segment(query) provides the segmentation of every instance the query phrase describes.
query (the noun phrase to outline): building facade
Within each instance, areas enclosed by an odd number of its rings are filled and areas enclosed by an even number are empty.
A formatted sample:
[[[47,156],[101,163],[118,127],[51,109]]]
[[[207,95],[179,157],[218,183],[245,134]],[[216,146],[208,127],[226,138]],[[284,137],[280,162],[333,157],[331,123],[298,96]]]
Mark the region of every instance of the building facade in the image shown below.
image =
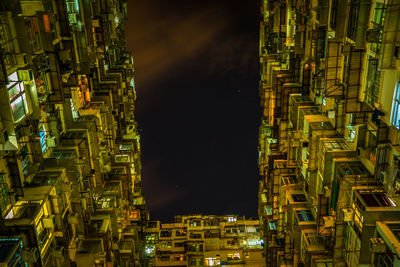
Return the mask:
[[[259,164],[261,177],[259,191],[259,215],[263,231],[267,266],[400,266],[399,226],[400,210],[400,148],[399,100],[400,94],[400,43],[399,14],[400,0],[349,1],[335,0],[307,1],[280,1],[262,0],[261,5],[260,44],[260,66],[261,70],[260,95],[263,112],[259,136]]]
[[[5,266],[140,266],[142,259],[143,231],[148,217],[142,192],[141,180],[140,141],[134,116],[136,94],[134,85],[132,56],[125,43],[125,24],[127,17],[127,3],[123,0],[94,0],[90,1],[70,0],[9,0],[0,2],[0,186],[0,248],[1,252],[0,265]]]
[[[175,223],[161,223],[158,221],[149,221],[146,231],[146,242],[145,253],[149,260],[149,266],[154,266],[158,267],[165,266],[249,266],[260,267],[265,266],[265,260],[263,256],[263,241],[260,232],[258,219],[247,219],[236,216],[187,215],[183,216],[175,216]]]

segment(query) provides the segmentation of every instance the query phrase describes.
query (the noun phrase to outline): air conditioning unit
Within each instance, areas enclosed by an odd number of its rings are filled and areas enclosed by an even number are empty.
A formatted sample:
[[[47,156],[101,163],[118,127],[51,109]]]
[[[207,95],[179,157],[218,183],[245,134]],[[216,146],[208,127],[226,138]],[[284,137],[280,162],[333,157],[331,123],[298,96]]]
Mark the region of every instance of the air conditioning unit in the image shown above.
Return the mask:
[[[76,214],[74,215],[69,215],[67,219],[69,224],[78,224],[78,215]]]
[[[64,247],[62,246],[58,246],[54,248],[51,253],[52,253],[53,257],[56,258],[62,258],[64,255]]]
[[[344,222],[349,222],[353,221],[353,214],[354,214],[352,209],[343,209],[343,218]]]
[[[17,65],[20,65],[25,66],[28,62],[27,63],[27,58],[25,53],[21,54],[16,55]]]
[[[9,134],[7,130],[5,129],[1,131],[0,132],[0,142],[1,144],[5,144],[9,139]]]
[[[318,197],[312,196],[311,199],[311,203],[313,206],[317,206],[318,204]]]
[[[323,216],[324,226],[326,228],[331,228],[335,227],[335,218],[332,216]]]
[[[95,19],[97,20],[92,20],[92,26],[96,28],[100,27],[100,23],[99,19]]]
[[[380,182],[384,185],[386,185],[388,180],[388,173],[386,171],[382,171],[379,176],[379,178]]]
[[[48,147],[55,147],[56,145],[55,137],[47,137],[46,139],[46,143]]]
[[[370,238],[370,245],[369,247],[371,252],[374,253],[385,253],[386,251],[386,245],[383,239],[381,238]]]
[[[331,188],[328,186],[324,186],[324,196],[330,198],[331,196]]]
[[[366,41],[369,43],[375,43],[379,42],[380,38],[382,34],[380,29],[376,27],[377,28],[373,28],[367,29],[366,34]]]
[[[27,248],[22,251],[22,257],[23,261],[34,263],[36,263],[38,261],[39,257],[39,253],[37,248],[35,247],[31,248]]]
[[[42,219],[42,222],[45,228],[54,228],[55,223],[54,216],[55,215],[49,215],[51,216],[47,216],[47,217]]]
[[[303,168],[307,169],[309,166],[309,160],[307,159],[303,160],[302,161],[302,168]]]
[[[326,63],[325,58],[320,58],[320,69],[324,69],[325,67],[325,61]]]

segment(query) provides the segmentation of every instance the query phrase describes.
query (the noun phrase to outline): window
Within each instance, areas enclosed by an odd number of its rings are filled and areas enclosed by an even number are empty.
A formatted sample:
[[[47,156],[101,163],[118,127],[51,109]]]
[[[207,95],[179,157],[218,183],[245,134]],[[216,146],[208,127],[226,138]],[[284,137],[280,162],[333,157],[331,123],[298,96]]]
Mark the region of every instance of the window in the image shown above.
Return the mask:
[[[315,221],[313,216],[310,210],[297,210],[296,213],[297,217],[299,222],[306,222]]]
[[[367,207],[392,207],[396,206],[392,199],[389,198],[386,194],[387,193],[379,192],[360,192],[360,195],[362,199],[365,203]]]
[[[45,32],[50,32],[50,22],[48,14],[43,14],[43,20],[44,28]]]
[[[163,237],[171,237],[171,231],[161,231],[160,236]]]
[[[220,264],[220,258],[218,257],[208,257],[210,258],[205,258],[205,266],[219,266]]]
[[[176,261],[185,261],[186,259],[184,255],[180,254],[181,255],[174,255],[173,258],[174,256],[173,260]]]
[[[175,231],[175,236],[178,237],[184,237],[188,234],[187,233],[185,229],[179,229]]]
[[[19,82],[19,80],[17,72],[14,72],[14,73],[8,76],[8,81],[7,86],[10,103],[12,110],[14,122],[17,122],[24,118],[27,113],[28,113],[28,109],[27,102],[25,94],[25,87],[23,82]]]
[[[39,246],[41,250],[46,243],[50,233],[49,233],[48,229],[44,227],[42,221],[39,221],[39,222],[36,228],[37,232],[38,242],[39,240]]]
[[[170,261],[170,256],[168,255],[159,255],[158,258],[159,261]]]
[[[389,223],[391,224],[387,224],[388,228],[392,231],[393,235],[400,241],[400,224],[398,223]]]
[[[400,87],[400,81],[397,81],[395,87],[393,99],[392,109],[391,116],[391,124],[398,129],[400,129]]]
[[[201,233],[197,233],[191,232],[190,234],[190,238],[197,239],[201,239],[202,237]]]
[[[7,184],[5,180],[5,174],[0,174],[0,206],[2,215],[5,215],[5,213],[7,210],[8,205],[10,204],[10,200],[8,196],[7,189]]]
[[[240,253],[231,253],[227,255],[227,259],[230,260],[240,260],[241,256],[240,258]]]
[[[332,30],[335,30],[336,28],[336,17],[338,4],[338,0],[333,0],[332,3],[331,11],[330,22],[330,26]]]
[[[219,231],[217,230],[213,231],[205,231],[204,234],[204,238],[219,238]]]
[[[379,53],[381,48],[384,20],[386,12],[386,7],[385,3],[375,2],[375,4],[373,12],[373,21],[372,19],[373,30],[369,31],[369,35],[367,32],[367,39],[371,40],[371,44],[370,45],[371,51],[376,52],[374,53]]]
[[[374,13],[373,17],[373,21],[374,25],[384,26],[383,25],[386,12],[386,5],[383,3],[379,2],[375,2]]]
[[[228,217],[228,222],[235,222],[237,220],[236,217]]]
[[[132,150],[132,145],[130,144],[120,144],[119,149],[119,150],[124,151],[128,150]]]
[[[199,220],[193,220],[190,222],[190,226],[195,227],[201,226],[201,221]]]
[[[273,213],[273,208],[269,206],[266,206],[265,209],[265,214],[268,215],[272,215]]]
[[[31,158],[29,154],[29,150],[27,145],[25,143],[21,148],[19,154],[20,159],[21,157],[21,164],[23,171],[24,176],[27,177],[28,175],[28,168],[31,163]]]
[[[177,248],[185,247],[184,246],[184,242],[176,242],[175,244],[174,242],[174,247]]]
[[[389,267],[394,266],[394,256],[390,254],[377,254],[379,253],[375,254],[374,266],[381,267]]]
[[[304,194],[294,194],[290,195],[292,196],[294,202],[306,202],[307,200]]]
[[[368,56],[367,68],[366,85],[365,101],[372,106],[374,106],[374,104],[378,102],[378,96],[380,85],[381,70],[380,72],[378,69],[379,61],[378,59],[371,56]]]
[[[188,265],[191,266],[203,266],[203,258],[197,257],[190,255],[189,256],[188,261]]]
[[[148,221],[147,228],[157,228],[157,222],[155,221],[150,221],[149,223]]]
[[[204,221],[204,226],[218,226],[218,220],[214,219],[211,219]]]
[[[294,176],[282,176],[282,185],[291,185],[296,183],[296,177]]]
[[[191,243],[190,245],[190,242],[187,246],[187,251],[192,252],[202,252],[203,250],[203,245],[201,244],[195,243]]]
[[[269,230],[277,230],[277,223],[275,222],[269,222]]]
[[[10,28],[9,23],[7,19],[7,16],[1,15],[0,18],[0,48],[3,52],[4,62],[6,66],[14,66],[16,63],[14,48],[14,43],[15,39],[12,39],[11,31]]]
[[[47,143],[47,139],[49,135],[49,134],[46,129],[45,124],[42,124],[39,129],[39,136],[42,152],[44,155],[47,152],[48,148]]]
[[[79,2],[76,0],[66,0],[66,4],[67,8],[68,18],[70,26],[75,30],[79,30],[79,32],[82,28],[81,22],[80,19],[80,14]]]
[[[172,246],[172,242],[160,242],[160,248],[171,248]]]
[[[360,3],[357,1],[353,1],[355,0],[351,1],[350,6],[349,17],[347,31],[347,37],[353,40],[357,39],[356,38],[357,29],[359,12],[360,8]]]
[[[352,207],[354,211],[354,221],[355,231],[359,237],[362,231],[363,224],[363,220],[364,218],[355,202],[354,202]]]
[[[146,241],[148,242],[155,241],[155,234],[153,233],[149,234],[146,234]]]

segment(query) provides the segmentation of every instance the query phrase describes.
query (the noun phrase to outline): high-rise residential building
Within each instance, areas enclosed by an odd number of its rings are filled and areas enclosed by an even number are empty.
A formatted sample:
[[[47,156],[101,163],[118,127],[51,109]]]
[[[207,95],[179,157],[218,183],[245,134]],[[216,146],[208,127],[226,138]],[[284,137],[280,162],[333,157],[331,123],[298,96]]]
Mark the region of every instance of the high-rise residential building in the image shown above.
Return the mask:
[[[93,0],[89,1],[71,0],[0,0],[0,222],[0,266],[139,266],[142,260],[144,227],[148,217],[142,192],[141,180],[140,141],[134,116],[135,98],[133,59],[125,44],[125,24],[127,16],[127,3],[123,0]]]
[[[259,226],[259,219],[247,219],[235,215],[223,216],[200,215],[175,216],[175,223],[160,223],[160,221],[149,221],[145,236],[146,241],[145,252],[148,259],[148,266],[160,267],[163,266],[244,266],[261,267],[265,266],[263,242]]]
[[[260,48],[261,79],[260,84],[260,94],[263,113],[259,136],[259,163],[261,179],[259,190],[259,214],[263,232],[267,266],[376,266],[400,266],[400,121],[399,117],[400,89],[400,41],[399,14],[400,0],[349,1],[335,0],[309,1],[277,1],[263,0],[261,6]]]

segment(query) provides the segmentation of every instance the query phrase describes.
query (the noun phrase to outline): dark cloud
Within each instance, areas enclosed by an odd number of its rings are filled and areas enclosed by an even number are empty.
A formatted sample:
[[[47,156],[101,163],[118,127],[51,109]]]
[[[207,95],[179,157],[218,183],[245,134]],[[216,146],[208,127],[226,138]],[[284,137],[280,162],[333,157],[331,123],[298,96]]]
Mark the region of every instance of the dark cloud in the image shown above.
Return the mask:
[[[259,118],[258,99],[258,0],[241,1],[237,0],[210,0],[196,1],[174,0],[154,0],[150,1],[130,0],[128,4],[129,16],[129,24],[127,30],[128,47],[134,52],[136,89],[138,94],[136,114],[141,130],[144,192],[152,218],[170,220],[174,214],[202,213],[224,214],[235,213],[253,217],[257,209],[257,189],[258,181],[257,158],[257,138]]]
[[[131,1],[130,6],[134,15],[129,20],[128,38],[127,38],[129,47],[134,50],[136,81],[137,86],[146,88],[156,84],[160,84],[160,80],[165,78],[170,75],[175,75],[177,68],[184,68],[184,64],[191,60],[195,60],[197,56],[205,51],[210,47],[216,46],[216,41],[224,32],[229,25],[230,18],[220,10],[215,8],[200,10],[193,10],[189,13],[183,13],[178,16],[172,12],[163,12],[166,10],[160,10],[152,5],[135,5],[135,1]],[[149,14],[153,16],[148,18]]]

